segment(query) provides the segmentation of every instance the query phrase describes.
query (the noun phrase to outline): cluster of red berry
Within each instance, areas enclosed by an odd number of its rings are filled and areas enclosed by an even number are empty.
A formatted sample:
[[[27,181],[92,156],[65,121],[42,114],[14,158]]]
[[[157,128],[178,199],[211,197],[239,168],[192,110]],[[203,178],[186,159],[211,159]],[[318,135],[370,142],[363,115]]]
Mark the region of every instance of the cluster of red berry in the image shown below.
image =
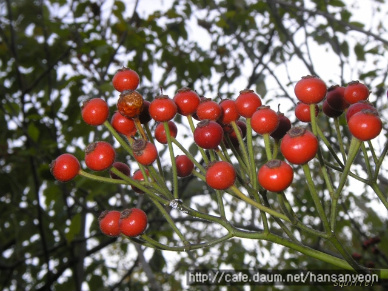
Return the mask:
[[[158,152],[152,137],[162,144],[168,144],[172,153],[172,143],[179,144],[176,140],[178,128],[173,119],[177,113],[188,118],[193,134],[194,141],[201,153],[206,165],[202,167],[190,154],[181,147],[185,154],[174,157],[171,162],[174,178],[194,174],[205,181],[209,187],[218,190],[226,190],[232,187],[239,193],[235,184],[238,176],[248,183],[253,183],[253,188],[276,192],[282,192],[291,185],[294,175],[293,169],[289,164],[304,165],[316,156],[319,146],[317,135],[314,128],[292,127],[290,121],[283,113],[277,112],[262,104],[260,97],[253,90],[242,90],[236,100],[227,99],[218,103],[208,98],[201,97],[194,91],[188,88],[179,89],[173,99],[161,94],[148,103],[137,90],[139,82],[139,75],[131,69],[123,68],[114,75],[112,82],[115,89],[120,92],[116,111],[108,123],[109,108],[105,100],[99,98],[91,99],[82,105],[82,118],[88,124],[95,126],[104,124],[127,138],[129,145],[126,149],[139,165],[139,169],[131,176],[130,169],[127,164],[115,161],[115,151],[112,145],[104,141],[97,141],[87,146],[85,152],[85,164],[91,171],[101,171],[109,169],[111,178],[126,181],[131,185],[133,190],[139,193],[146,191],[142,182],[150,176],[151,166],[158,158]],[[369,90],[365,85],[358,82],[349,83],[346,87],[334,86],[328,89],[322,80],[313,76],[306,76],[296,83],[295,94],[299,101],[295,109],[295,113],[298,119],[305,122],[312,122],[319,112],[318,103],[323,101],[322,110],[328,117],[339,117],[345,110],[349,129],[353,136],[362,141],[373,139],[379,134],[382,128],[382,123],[375,108],[368,102]],[[102,232],[114,237],[121,233],[128,236],[136,236],[143,233],[147,225],[147,217],[143,211],[135,208],[130,210],[102,212],[99,220]],[[57,180],[64,182],[69,181],[82,172],[78,158],[66,152],[51,163],[51,172]],[[263,137],[266,144],[267,162],[256,170],[255,159],[249,143],[246,147],[242,139],[251,136],[247,143],[252,142],[252,130]],[[239,161],[240,173],[226,153],[227,148],[238,151],[244,157]],[[151,119],[156,122],[154,136],[143,128]],[[286,161],[278,157],[277,149],[272,151],[270,147],[270,137],[278,144],[281,153]],[[191,117],[199,121],[195,127]],[[149,177],[157,182],[159,177]],[[175,190],[173,199],[178,197]],[[195,164],[200,171],[195,171]],[[154,189],[157,194],[159,189]]]

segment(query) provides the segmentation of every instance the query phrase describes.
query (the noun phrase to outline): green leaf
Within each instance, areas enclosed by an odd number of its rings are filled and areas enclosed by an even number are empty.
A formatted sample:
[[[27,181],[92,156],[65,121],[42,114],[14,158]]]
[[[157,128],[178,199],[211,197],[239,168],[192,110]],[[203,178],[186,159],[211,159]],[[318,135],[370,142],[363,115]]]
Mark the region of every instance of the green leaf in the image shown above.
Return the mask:
[[[27,131],[30,138],[35,142],[37,142],[39,137],[40,133],[39,129],[36,127],[34,123],[30,123],[28,126],[28,127]]]
[[[357,43],[354,48],[354,51],[356,55],[358,60],[365,61],[365,55],[364,46],[358,43]]]
[[[71,221],[70,225],[66,234],[65,234],[67,242],[70,243],[74,240],[75,236],[80,233],[81,227],[81,215],[82,214],[78,213],[74,215]]]

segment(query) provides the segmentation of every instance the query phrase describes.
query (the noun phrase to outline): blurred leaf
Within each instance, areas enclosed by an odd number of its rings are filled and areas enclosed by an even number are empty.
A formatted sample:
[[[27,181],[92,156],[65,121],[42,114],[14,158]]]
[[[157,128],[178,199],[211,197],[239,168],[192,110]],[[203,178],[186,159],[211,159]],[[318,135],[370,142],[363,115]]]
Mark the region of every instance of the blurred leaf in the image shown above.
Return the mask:
[[[80,213],[76,213],[71,220],[71,222],[67,232],[66,233],[66,239],[68,243],[71,243],[74,239],[76,235],[80,233],[81,227],[81,215]]]

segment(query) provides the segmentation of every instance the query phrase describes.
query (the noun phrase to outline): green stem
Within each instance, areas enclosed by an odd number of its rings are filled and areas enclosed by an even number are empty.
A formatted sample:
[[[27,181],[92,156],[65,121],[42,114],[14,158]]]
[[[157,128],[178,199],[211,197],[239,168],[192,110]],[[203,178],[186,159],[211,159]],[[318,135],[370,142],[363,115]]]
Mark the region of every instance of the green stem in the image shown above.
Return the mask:
[[[157,201],[151,198],[151,199],[158,209],[162,214],[171,227],[181,239],[185,246],[190,247],[190,243],[188,242],[171,217],[164,207]]]
[[[310,257],[316,258],[321,261],[329,263],[343,269],[350,270],[354,270],[354,268],[346,261],[337,257],[316,250],[292,241],[274,234],[270,233],[264,239],[290,248],[295,250]]]
[[[148,137],[149,141],[155,145],[155,141],[152,134],[150,129],[148,125],[148,123],[147,122],[144,126]],[[164,179],[164,174],[161,163],[159,154],[158,156],[157,154],[157,165],[160,176],[163,177],[163,181]]]
[[[183,152],[184,152],[187,157],[191,160],[202,173],[205,173],[206,171],[204,167],[199,163],[195,160],[195,158],[191,155],[189,151],[182,146],[174,137],[171,137],[172,142]]]
[[[162,204],[164,205],[168,205],[169,204],[169,200],[166,199],[155,194],[151,189],[144,186],[144,185],[137,181],[127,176],[121,172],[117,169],[113,167],[112,166],[111,171],[129,184],[141,190],[145,193],[147,194],[154,199],[158,201]]]
[[[371,178],[372,176],[372,170],[368,155],[367,148],[366,150],[365,144],[363,141],[361,144],[361,148],[364,158],[364,160],[368,177]]]
[[[227,220],[226,219],[225,209],[222,197],[222,192],[218,190],[216,190],[216,193],[218,205],[220,213],[220,215],[223,219]]]
[[[317,126],[316,117],[316,109],[315,111],[316,104],[310,104],[310,113],[311,123],[312,131],[315,136],[318,136]]]
[[[258,203],[247,196],[240,191],[237,187],[233,185],[229,189],[234,193],[241,199],[251,205],[275,217],[277,217],[284,220],[288,222],[290,222],[290,219],[286,216],[270,208]]]
[[[184,251],[184,252],[189,250],[187,246],[172,246],[166,245],[154,240],[145,234],[144,234],[140,236],[143,239],[147,242],[148,242],[148,245],[157,249],[163,250],[176,251],[174,252]],[[205,248],[218,244],[227,240],[233,237],[233,234],[229,233],[228,234],[222,237],[205,243],[193,244],[190,245],[190,250]]]
[[[388,151],[388,143],[387,141],[382,152],[378,160],[377,160],[375,172],[373,179],[374,182],[377,181],[378,175],[380,171],[381,166]]]
[[[106,120],[103,124],[110,132],[120,144],[131,156],[133,156],[133,152],[131,148],[128,144],[120,135],[112,126],[109,122],[109,121]]]
[[[247,118],[246,120],[247,132],[246,139],[247,137],[247,145],[249,160],[249,164],[251,172],[251,177],[252,181],[251,181],[253,188],[257,190],[258,186],[258,183],[256,175],[257,175],[257,171],[256,167],[254,151],[253,146],[252,130],[251,123],[251,118]]]
[[[336,223],[338,207],[337,208],[338,200],[339,198],[344,186],[345,186],[350,169],[353,162],[358,152],[362,142],[354,137],[352,137],[351,143],[349,149],[348,157],[343,171],[340,177],[339,185],[338,185],[337,189],[334,194],[332,201],[331,210],[330,223],[331,221],[331,230],[334,231]]]
[[[247,166],[247,171],[246,173],[252,182],[255,178],[253,174],[252,176],[252,171],[250,170],[253,165],[249,163],[248,153],[246,147],[246,146],[241,135],[240,130],[238,126],[235,121],[232,121],[231,124],[236,135],[238,140],[239,146],[239,148],[242,154],[244,161]],[[248,128],[247,131],[248,133]]]
[[[376,182],[374,182],[370,185],[374,191],[379,198],[380,200],[386,208],[388,211],[388,202],[387,198],[381,191],[378,186]]]
[[[309,190],[310,193],[315,205],[315,207],[323,223],[326,233],[330,233],[330,228],[329,223],[318,194],[316,191],[314,182],[312,178],[310,170],[308,165],[307,163],[302,166],[307,182]]]
[[[324,135],[319,127],[317,128],[319,136],[325,145],[328,149],[331,154],[339,165],[342,167],[344,166],[344,164],[337,155],[335,150],[332,147],[330,142]],[[344,159],[345,161],[347,160],[345,159]]]
[[[336,117],[334,119],[335,128],[337,136],[337,141],[339,144],[341,154],[343,159],[343,163],[346,163],[346,157],[345,148],[344,146],[342,137],[340,128],[339,119],[340,118]]]
[[[168,124],[168,122],[163,122],[164,127],[166,134],[169,151],[171,163],[173,183],[173,195],[175,199],[178,199],[179,195],[178,188],[178,178],[176,164],[173,147],[172,142],[172,140],[170,130]]]
[[[270,135],[267,133],[263,135],[265,145],[265,149],[268,162],[270,160],[272,160],[272,155],[270,139]]]
[[[92,174],[85,171],[81,169],[79,172],[79,175],[92,180],[98,181],[104,183],[120,184],[124,184],[129,185],[130,183],[124,180],[120,179],[116,179],[104,177]]]

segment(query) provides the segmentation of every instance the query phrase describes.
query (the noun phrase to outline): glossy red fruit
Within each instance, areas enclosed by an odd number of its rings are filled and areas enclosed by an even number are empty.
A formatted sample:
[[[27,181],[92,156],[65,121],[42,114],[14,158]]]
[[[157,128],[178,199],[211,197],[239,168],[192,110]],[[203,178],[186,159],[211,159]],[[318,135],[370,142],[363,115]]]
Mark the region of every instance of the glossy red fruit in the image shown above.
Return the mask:
[[[298,102],[295,108],[295,114],[298,119],[299,120],[303,122],[311,122],[310,107],[310,106],[311,105],[300,102]],[[318,105],[315,105],[315,116],[318,116],[319,110],[319,109]]]
[[[155,131],[155,139],[159,142],[163,144],[167,144],[167,137],[165,129],[163,123],[160,123],[156,126]],[[170,136],[171,136],[175,138],[177,135],[178,129],[176,125],[172,120],[168,121],[168,125],[170,132]]]
[[[259,169],[258,176],[258,180],[261,186],[265,189],[272,192],[281,192],[288,188],[291,184],[293,180],[293,175],[294,175],[292,167],[285,162],[280,160],[270,160]]]
[[[349,104],[353,104],[358,102],[360,101],[367,100],[370,94],[369,88],[364,84],[363,84],[358,81],[351,81],[345,88],[344,94],[344,98]]]
[[[130,168],[127,164],[120,162],[115,162],[111,165],[125,175],[129,177],[130,177]],[[121,179],[120,177],[115,174],[111,171],[110,170],[110,174],[111,178],[116,179]]]
[[[121,93],[117,103],[117,108],[121,115],[122,115],[128,118],[137,118],[141,112],[143,108],[144,100],[142,95],[136,91],[128,90],[126,90]]]
[[[235,103],[238,113],[242,116],[246,118],[250,118],[262,104],[260,97],[253,90],[245,89],[247,90],[242,90],[239,95],[235,101]]]
[[[142,171],[139,169],[135,171],[132,177],[135,180],[140,181],[145,181]],[[135,186],[131,186],[134,191],[140,194],[144,193],[145,192]],[[147,175],[147,177],[149,176],[149,172],[146,168],[145,170],[145,174]]]
[[[221,125],[214,121],[208,120],[203,120],[197,124],[197,126],[194,131],[194,140],[197,145],[202,148],[207,149],[214,149],[218,147],[221,142],[223,138],[223,130],[221,126]]]
[[[282,139],[280,147],[281,152],[286,159],[291,163],[301,165],[306,163],[315,157],[318,150],[318,140],[314,134],[308,130],[300,127],[295,127],[290,129],[286,135]]]
[[[159,96],[158,96],[150,103],[149,110],[150,115],[155,121],[160,122],[168,121],[172,119],[176,115],[177,111],[177,106],[173,100],[171,99],[166,95],[161,95]]]
[[[141,124],[146,124],[152,119],[149,113],[149,110],[150,102],[146,100],[144,100],[143,105],[143,107],[140,113],[138,118],[139,118]]]
[[[90,125],[95,126],[103,124],[107,119],[109,114],[109,109],[108,105],[106,101],[100,98],[94,98],[88,100],[83,103],[81,111],[82,119],[83,117],[84,122]]]
[[[141,235],[145,230],[147,226],[148,221],[146,213],[142,210],[137,208],[132,208],[130,209],[126,209],[121,212],[121,215],[119,220],[119,224],[120,232],[124,235],[130,237],[135,237]]]
[[[185,116],[194,114],[196,111],[199,104],[201,100],[197,93],[189,88],[188,87],[184,87],[180,89],[179,89],[173,99],[176,105],[177,105],[178,113]]]
[[[289,131],[291,127],[291,123],[288,117],[286,117],[283,113],[279,112],[277,112],[278,117],[279,121],[278,128],[277,126],[276,130],[271,133],[270,136],[275,139],[278,140],[282,139],[285,134]]]
[[[373,105],[368,101],[360,101],[351,105],[350,106],[346,112],[346,117],[347,123],[351,117],[356,113],[362,110],[362,109],[366,109],[375,110],[377,114],[377,111]]]
[[[332,108],[327,101],[327,99],[323,102],[322,106],[322,110],[325,115],[333,118],[338,117],[342,115],[343,111],[339,111]]]
[[[222,111],[221,107],[217,102],[213,101],[209,98],[205,98],[205,99],[201,101],[197,108],[196,114],[198,119],[200,120],[204,120],[206,119],[215,121],[219,119],[222,113]]]
[[[251,125],[253,130],[257,133],[262,135],[265,134],[269,134],[276,130],[276,127],[277,129],[279,123],[279,119],[277,113],[269,107],[267,106],[262,106],[257,109],[257,111],[252,115],[251,120]]]
[[[327,88],[325,83],[319,78],[315,76],[306,76],[299,80],[296,84],[294,90],[295,94],[299,101],[306,104],[316,104],[322,101],[325,97],[327,92]]]
[[[327,102],[330,107],[334,110],[339,111],[343,111],[351,105],[346,101],[344,97],[345,87],[337,85],[333,86],[329,87],[327,92],[326,99]]]
[[[240,117],[236,107],[235,101],[230,99],[224,99],[219,103],[222,112],[220,118],[219,117],[218,121],[223,124],[228,124],[233,121],[237,121]]]
[[[110,236],[115,237],[120,235],[119,221],[121,214],[119,211],[115,211],[115,210],[110,211],[106,210],[106,211],[102,212],[99,217],[98,219],[101,232],[108,236]]]
[[[113,162],[114,162],[116,153],[112,145],[106,142],[102,141],[97,141],[99,142],[94,142],[88,145],[85,150],[85,160],[86,166],[90,169],[94,171],[102,171],[107,169],[112,166]]]
[[[112,84],[115,89],[120,92],[127,90],[136,90],[139,84],[140,79],[139,76],[136,71],[125,67],[123,68],[118,70],[115,74],[112,79]]]
[[[185,177],[190,176],[194,168],[194,163],[185,155],[179,155],[175,157],[176,166],[177,170],[177,175],[180,177]]]
[[[66,182],[71,180],[76,177],[79,173],[80,169],[80,164],[78,160],[74,155],[67,153],[66,153],[59,156],[54,160],[50,163],[50,170],[55,179],[62,182]]]
[[[378,136],[382,129],[382,122],[375,110],[366,109],[362,109],[362,110],[353,115],[349,120],[348,123],[349,130],[353,136],[362,141],[368,141]]]
[[[115,112],[112,117],[111,120],[111,124],[116,131],[121,134],[126,135],[124,136],[130,137],[135,135],[137,131],[135,123],[132,119],[126,117],[120,114],[120,112]]]
[[[136,161],[145,166],[151,165],[156,159],[158,154],[157,150],[154,144],[148,141],[141,139],[134,141],[132,145],[133,155],[136,160]]]
[[[218,190],[224,190],[230,187],[234,184],[236,177],[236,172],[232,164],[224,161],[218,161],[210,164],[208,168],[205,176],[207,184],[212,188]]]

